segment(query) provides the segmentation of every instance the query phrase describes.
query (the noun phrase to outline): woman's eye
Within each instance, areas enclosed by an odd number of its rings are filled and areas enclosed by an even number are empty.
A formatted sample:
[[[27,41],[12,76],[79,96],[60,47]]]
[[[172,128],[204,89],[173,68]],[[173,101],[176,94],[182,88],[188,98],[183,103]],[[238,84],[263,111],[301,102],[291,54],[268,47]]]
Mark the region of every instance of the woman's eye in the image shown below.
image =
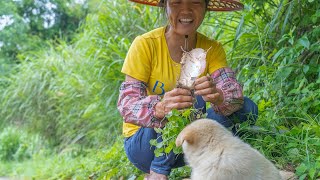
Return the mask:
[[[181,2],[181,0],[172,0],[171,3],[171,4],[175,5],[176,4],[180,4]]]
[[[201,4],[201,0],[195,0],[191,2],[194,4]]]

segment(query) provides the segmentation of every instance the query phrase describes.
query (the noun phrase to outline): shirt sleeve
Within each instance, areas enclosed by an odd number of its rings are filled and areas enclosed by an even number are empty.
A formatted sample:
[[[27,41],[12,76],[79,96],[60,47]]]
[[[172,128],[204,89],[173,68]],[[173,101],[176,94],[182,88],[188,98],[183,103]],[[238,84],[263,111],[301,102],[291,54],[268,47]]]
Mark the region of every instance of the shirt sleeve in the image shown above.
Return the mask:
[[[120,89],[119,99],[118,100],[117,107],[121,115],[126,123],[131,123],[139,126],[146,127],[164,127],[166,122],[166,118],[162,120],[155,117],[155,105],[161,100],[160,96],[156,95],[151,95],[147,96],[146,84],[142,82],[138,81],[126,81],[121,84]]]
[[[153,48],[151,48],[146,39],[140,36],[137,36],[131,45],[129,49],[122,68],[121,72],[134,78],[140,81],[147,83],[149,80],[150,75],[151,71],[151,66],[152,52],[151,52]]]
[[[224,49],[220,43],[216,41],[215,40],[211,47],[212,49],[209,50],[207,56],[208,69],[208,73],[211,74],[216,71],[216,70],[224,67],[228,67],[226,58],[226,54]]]
[[[216,84],[216,87],[220,89],[223,93],[224,101],[219,105],[215,105],[211,103],[211,105],[215,111],[216,112],[225,116],[228,116],[242,108],[244,101],[242,89],[242,87],[237,81],[235,77],[235,73],[229,68],[220,68],[212,73],[211,76]]]

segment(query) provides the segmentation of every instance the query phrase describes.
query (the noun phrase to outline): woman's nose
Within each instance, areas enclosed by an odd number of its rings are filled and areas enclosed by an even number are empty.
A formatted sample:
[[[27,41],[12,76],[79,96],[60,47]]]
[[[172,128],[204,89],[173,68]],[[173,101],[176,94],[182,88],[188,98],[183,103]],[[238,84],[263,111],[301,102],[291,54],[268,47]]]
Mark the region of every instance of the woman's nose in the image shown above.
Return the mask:
[[[192,8],[191,4],[192,6],[192,4],[191,0],[182,0],[181,4],[181,8],[184,10],[191,10]]]

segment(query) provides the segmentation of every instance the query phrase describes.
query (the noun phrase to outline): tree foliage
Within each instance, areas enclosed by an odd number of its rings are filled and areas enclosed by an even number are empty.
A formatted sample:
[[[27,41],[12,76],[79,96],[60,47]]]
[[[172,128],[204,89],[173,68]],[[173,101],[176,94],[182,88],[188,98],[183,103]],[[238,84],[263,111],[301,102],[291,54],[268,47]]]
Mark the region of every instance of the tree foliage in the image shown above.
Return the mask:
[[[11,1],[1,1],[0,4],[0,27],[0,58],[5,59],[16,60],[16,56],[22,52],[31,51],[36,51],[41,47],[46,45],[45,41],[54,39],[62,38],[70,42],[75,31],[79,28],[79,24],[85,17],[89,11],[89,7],[87,1],[76,1],[70,0],[66,1],[58,0],[18,0],[14,1],[10,0]]]

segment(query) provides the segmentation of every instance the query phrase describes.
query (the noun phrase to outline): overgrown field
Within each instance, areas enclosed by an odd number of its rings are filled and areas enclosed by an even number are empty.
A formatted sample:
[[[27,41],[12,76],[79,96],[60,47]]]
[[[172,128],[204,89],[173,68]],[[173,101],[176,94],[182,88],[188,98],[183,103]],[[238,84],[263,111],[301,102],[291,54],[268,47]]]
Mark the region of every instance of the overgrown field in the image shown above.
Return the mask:
[[[142,179],[142,173],[132,166],[126,158],[122,144],[121,130],[122,120],[116,108],[119,86],[124,77],[120,70],[127,51],[135,36],[165,24],[159,8],[141,6],[122,0],[115,1],[105,0],[98,3],[96,11],[88,14],[72,41],[56,40],[44,48],[35,52],[19,52],[15,64],[2,62],[0,88],[0,176],[9,176],[39,179],[104,179],[135,178]],[[241,12],[223,13],[208,12],[200,31],[210,37],[222,42],[227,52],[229,65],[237,72],[237,78],[243,85],[245,94],[257,103],[259,108],[259,117],[256,125],[261,129],[255,130],[243,126],[247,133],[242,138],[257,149],[276,164],[278,168],[294,171],[300,179],[316,179],[320,177],[320,1],[314,0],[303,1],[297,0],[244,0],[245,10]],[[175,170],[171,175],[171,179],[180,179],[189,175],[190,169],[183,167]]]

